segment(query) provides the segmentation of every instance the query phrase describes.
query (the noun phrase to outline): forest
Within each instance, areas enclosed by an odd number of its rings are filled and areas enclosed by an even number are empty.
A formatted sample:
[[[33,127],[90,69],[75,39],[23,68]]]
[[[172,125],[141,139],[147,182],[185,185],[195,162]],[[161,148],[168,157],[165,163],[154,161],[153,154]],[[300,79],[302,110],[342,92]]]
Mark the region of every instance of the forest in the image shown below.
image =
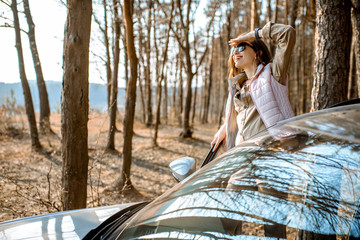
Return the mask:
[[[228,77],[229,40],[263,26],[269,22],[290,25],[296,30],[296,42],[292,53],[288,77],[288,87],[290,103],[295,115],[316,111],[344,101],[358,98],[360,81],[360,2],[356,0],[141,0],[54,0],[67,9],[67,17],[64,23],[63,53],[62,66],[63,70],[61,108],[58,114],[50,109],[45,79],[42,72],[41,57],[37,50],[36,25],[33,21],[31,11],[32,0],[0,0],[0,27],[13,29],[18,60],[19,74],[26,106],[16,106],[16,99],[8,98],[6,104],[0,105],[0,152],[1,170],[0,221],[37,214],[154,198],[176,184],[166,166],[171,160],[189,154],[201,161],[208,150],[213,136],[224,120],[226,101],[229,92]],[[90,61],[96,61],[101,67],[101,73],[107,88],[107,113],[101,113],[89,110],[89,75],[92,71]],[[35,112],[24,65],[31,65],[35,69],[40,101],[40,112]],[[117,101],[119,85],[124,85],[126,89],[125,105],[119,109]],[[23,51],[30,51],[34,62],[24,62]],[[277,47],[272,41],[265,41],[271,53],[275,55]],[[22,42],[29,41],[30,49],[23,49]],[[91,38],[97,37],[97,46],[90,45]],[[30,208],[29,203],[35,204],[36,208]]]

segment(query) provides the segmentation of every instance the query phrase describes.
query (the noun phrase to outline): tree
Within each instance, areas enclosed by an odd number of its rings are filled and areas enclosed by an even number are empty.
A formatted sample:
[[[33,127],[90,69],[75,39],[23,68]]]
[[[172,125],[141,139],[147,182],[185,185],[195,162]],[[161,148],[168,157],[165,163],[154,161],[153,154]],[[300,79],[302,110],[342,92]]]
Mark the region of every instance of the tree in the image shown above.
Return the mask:
[[[13,14],[14,20],[15,37],[17,53],[18,53],[18,58],[20,77],[22,85],[25,102],[25,107],[29,125],[31,141],[32,149],[35,151],[40,151],[42,148],[39,140],[37,128],[36,123],[35,115],[32,98],[29,85],[27,79],[25,69],[22,46],[21,37],[20,30],[21,32],[20,26],[17,7],[17,0],[12,0],[11,5],[11,9]]]
[[[350,32],[351,27],[350,16],[350,0],[319,0],[316,4],[316,14],[315,45],[316,53],[315,53],[314,76],[314,83],[312,91],[312,111],[318,110],[346,100],[347,96],[347,87],[349,72],[349,57],[351,41]],[[342,49],[338,49],[340,45]]]
[[[145,77],[146,67],[144,61],[145,61],[143,56],[145,51],[143,38],[144,39],[142,28],[143,24],[141,20],[141,17],[138,17],[139,23],[139,30],[138,28],[139,36],[139,54],[138,79],[138,83],[140,95],[141,111],[141,115],[142,123],[146,123],[146,107],[144,91],[145,81],[146,81],[144,75]]]
[[[222,74],[220,74],[220,79],[227,79],[227,70],[225,64],[226,55],[225,50],[225,46],[228,47],[227,41],[223,40],[226,39],[230,39],[232,26],[232,20],[231,22],[233,10],[231,6],[231,1],[229,0],[226,4],[226,22],[224,28],[224,32],[225,37],[220,34],[220,58],[222,60],[220,65]],[[223,94],[220,100],[220,109],[218,117],[218,126],[220,127],[222,123],[222,119],[224,115],[227,96],[228,89],[228,85],[227,82],[225,82],[222,89]],[[271,6],[270,9],[271,11]]]
[[[151,126],[153,121],[152,106],[151,75],[151,70],[150,72],[151,64],[151,22],[152,16],[153,0],[148,0],[148,13],[147,26],[146,31],[147,29],[146,41],[145,46],[146,44],[146,55],[145,53],[146,58],[146,62],[145,81],[146,104],[146,126]]]
[[[50,110],[47,90],[43,75],[41,64],[38,52],[37,47],[35,36],[35,25],[32,19],[30,8],[28,0],[24,0],[23,3],[26,17],[29,28],[28,36],[34,65],[36,74],[38,88],[40,101],[40,131],[47,133],[51,133],[52,131],[50,125]]]
[[[117,101],[118,89],[118,71],[119,67],[120,43],[120,17],[118,12],[119,4],[120,4],[118,0],[113,0],[114,22],[115,39],[114,42],[114,50],[113,67],[111,85],[111,90],[109,112],[109,121],[108,138],[107,143],[106,150],[115,150],[115,142],[116,120]]]
[[[153,140],[153,144],[154,146],[158,146],[157,141],[158,129],[160,122],[160,110],[162,94],[162,83],[165,77],[165,66],[167,61],[168,49],[169,42],[170,36],[170,32],[173,16],[174,4],[174,0],[171,1],[171,6],[170,17],[168,21],[168,27],[166,35],[166,40],[165,47],[164,47],[162,60],[160,80],[158,80],[157,87],[157,105],[156,114],[155,131]]]
[[[88,132],[87,125],[88,121],[89,103],[88,95],[89,89],[88,74],[89,76],[89,50],[92,8],[92,0],[67,0],[67,16],[64,40],[63,84],[61,108],[62,155],[63,166],[62,173],[62,196],[64,204],[64,210],[86,208],[88,163],[89,159],[88,154]]]
[[[259,27],[259,19],[257,11],[257,0],[251,0],[251,16],[250,25],[250,29],[254,29],[258,27]]]
[[[208,66],[207,64],[208,72],[207,70],[208,76],[205,77],[204,84],[204,108],[201,121],[203,124],[208,123],[208,118],[209,110],[210,106],[211,92],[213,81],[214,57],[213,59],[215,42],[213,35],[212,39],[212,43],[210,53],[208,56]]]
[[[295,23],[297,15],[296,13],[297,11],[298,5],[298,1],[296,0],[291,0],[291,8],[290,12],[289,16],[290,14],[290,19],[289,23],[294,29],[295,27]]]
[[[134,38],[133,24],[132,15],[132,0],[124,0],[123,12],[125,25],[126,34],[127,54],[130,61],[130,77],[127,83],[126,99],[125,108],[125,112],[123,128],[124,136],[123,155],[122,168],[120,176],[116,182],[115,187],[122,191],[123,187],[132,187],[130,176],[131,165],[132,151],[132,146],[133,128],[135,111],[136,97],[137,70],[138,62],[135,49]]]
[[[93,13],[95,22],[98,24],[99,28],[102,33],[104,37],[103,41],[106,51],[106,59],[105,59],[107,82],[107,95],[108,93],[107,99],[108,107],[108,111],[110,111],[111,99],[111,82],[112,78],[111,61],[110,46],[109,42],[108,27],[108,7],[107,0],[103,0],[102,6],[104,11],[103,14],[104,20],[103,18],[104,24],[103,26],[101,22],[96,16],[94,12],[94,15]]]
[[[356,95],[360,96],[360,48],[359,44],[360,40],[360,2],[356,0],[352,0],[352,6],[351,13],[352,25],[354,40],[354,56],[356,64],[356,72],[357,80],[358,94]]]
[[[185,59],[185,64],[184,64],[186,75],[186,91],[185,106],[183,115],[182,130],[180,136],[184,138],[192,137],[192,132],[190,128],[190,115],[192,95],[192,82],[193,76],[197,74],[198,70],[202,63],[208,50],[208,45],[207,43],[203,53],[198,63],[194,65],[193,63],[194,61],[191,56],[190,37],[190,25],[195,22],[191,17],[190,13],[192,8],[192,0],[188,0],[185,7],[181,2],[181,0],[177,0],[177,3],[179,14],[181,30],[181,34],[179,34],[173,30],[173,32],[184,55]],[[213,20],[216,14],[213,15],[207,30],[207,34],[208,34]],[[186,9],[185,18],[182,9],[184,8]],[[193,72],[193,64],[195,67]],[[194,14],[191,15],[194,17]]]
[[[355,49],[356,45],[355,38],[354,34],[352,37],[351,49],[350,56],[350,63],[349,78],[348,89],[347,98],[350,99],[354,99],[358,98],[358,91],[356,69]]]

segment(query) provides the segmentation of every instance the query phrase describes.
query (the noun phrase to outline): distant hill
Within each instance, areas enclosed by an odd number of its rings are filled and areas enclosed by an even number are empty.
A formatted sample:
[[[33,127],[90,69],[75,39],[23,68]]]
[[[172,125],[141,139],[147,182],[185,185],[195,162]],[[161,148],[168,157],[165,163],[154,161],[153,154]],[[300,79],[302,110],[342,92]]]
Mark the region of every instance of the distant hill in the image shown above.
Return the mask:
[[[100,84],[90,83],[89,88],[89,98],[90,108],[105,112],[107,108],[107,94],[106,85]],[[8,83],[0,82],[0,105],[6,103],[6,98],[11,97],[11,90],[15,91],[14,92],[14,96],[18,105],[24,106],[24,99],[22,87],[21,82],[15,83]],[[46,85],[50,104],[51,111],[55,112],[61,108],[61,98],[62,82],[50,81],[46,81]],[[39,112],[40,107],[39,104],[39,97],[37,85],[36,81],[30,79],[29,81],[34,107],[36,112]],[[118,103],[119,111],[125,104],[125,99],[126,93],[124,88],[118,88]]]

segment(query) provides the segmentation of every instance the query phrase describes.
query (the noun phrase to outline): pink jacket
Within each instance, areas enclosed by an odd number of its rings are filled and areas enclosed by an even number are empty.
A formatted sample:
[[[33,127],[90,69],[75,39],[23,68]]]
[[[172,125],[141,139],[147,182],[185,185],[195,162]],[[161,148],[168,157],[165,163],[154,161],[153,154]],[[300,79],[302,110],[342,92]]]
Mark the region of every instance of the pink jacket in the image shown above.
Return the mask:
[[[271,73],[271,63],[265,66],[260,72],[260,74],[251,81],[250,86],[250,92],[253,101],[259,114],[265,125],[268,128],[280,121],[294,116],[288,97],[288,90],[287,85],[283,85],[278,82],[274,78]]]
[[[271,72],[271,63],[269,63],[260,70],[253,79],[250,84],[250,94],[258,112],[267,129],[278,122],[294,116],[288,97],[288,92],[287,85],[283,85],[276,81]],[[227,106],[226,121],[225,121],[227,133],[226,135],[227,149],[229,149],[234,146],[237,132],[236,113],[234,109],[234,91],[231,91],[228,98]]]

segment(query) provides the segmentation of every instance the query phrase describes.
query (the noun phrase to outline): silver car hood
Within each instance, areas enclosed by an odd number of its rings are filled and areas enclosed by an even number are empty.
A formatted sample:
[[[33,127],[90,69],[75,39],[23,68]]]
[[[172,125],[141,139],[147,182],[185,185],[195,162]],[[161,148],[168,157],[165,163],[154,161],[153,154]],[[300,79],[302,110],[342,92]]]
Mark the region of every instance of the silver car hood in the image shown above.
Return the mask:
[[[135,203],[125,203],[127,204],[122,204],[92,208],[68,211],[36,216],[0,223],[0,240],[39,239],[81,239],[92,229],[96,227],[109,217],[117,212],[134,204]]]

